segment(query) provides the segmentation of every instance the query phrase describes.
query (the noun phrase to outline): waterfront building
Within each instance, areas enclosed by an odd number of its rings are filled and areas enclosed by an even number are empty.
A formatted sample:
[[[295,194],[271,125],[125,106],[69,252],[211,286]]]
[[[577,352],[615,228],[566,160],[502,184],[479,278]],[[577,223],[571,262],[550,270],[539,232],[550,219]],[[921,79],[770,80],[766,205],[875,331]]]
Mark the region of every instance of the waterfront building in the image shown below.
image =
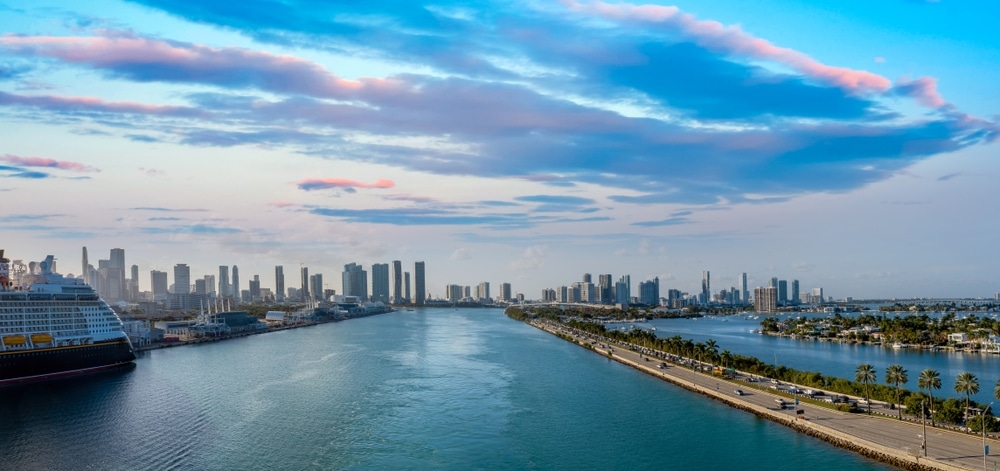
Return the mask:
[[[556,298],[557,302],[564,303],[569,302],[570,294],[570,289],[566,286],[560,286],[556,288]]]
[[[176,264],[174,267],[174,294],[189,294],[191,290],[190,275],[190,267],[186,264]]]
[[[115,248],[110,250],[110,257],[106,266],[105,279],[105,284],[106,300],[113,302],[120,301],[126,299],[125,275],[125,249]]]
[[[791,302],[793,305],[797,305],[801,303],[799,281],[797,280],[792,280],[791,287]]]
[[[812,296],[814,300],[813,302],[817,304],[825,303],[823,288],[813,288],[812,292]]]
[[[395,259],[392,263],[393,290],[392,295],[393,295],[392,302],[394,304],[399,304],[403,302],[404,297],[402,287],[402,281],[403,275],[401,266],[401,261]]]
[[[410,280],[410,272],[404,272],[404,302],[408,303],[411,301]]]
[[[154,300],[157,301],[165,300],[168,293],[168,276],[167,272],[151,270],[150,274],[151,288]]]
[[[425,273],[425,264],[422,260],[418,262],[415,262],[415,270],[414,274],[415,280],[415,305],[424,305],[426,300]]]
[[[590,273],[584,273],[582,277],[582,282],[585,283],[592,283],[592,277]]]
[[[598,291],[596,286],[591,282],[583,282],[579,284],[580,296],[580,302],[591,304],[596,303],[598,298]]]
[[[460,301],[463,297],[463,287],[459,285],[453,284],[449,284],[445,286],[445,291],[448,301],[455,303]]]
[[[309,279],[308,268],[303,265],[300,269],[301,280],[299,294],[298,300],[299,299],[304,302],[310,300],[309,285]]]
[[[285,282],[283,270],[283,266],[275,266],[275,296],[277,302],[283,302],[285,299]]]
[[[789,297],[788,299],[787,280],[779,280],[777,288],[778,292],[777,296],[779,305],[784,305],[788,304]]]
[[[203,278],[195,280],[194,284],[195,288],[194,293],[200,295],[207,295],[208,291],[206,285],[206,280]]]
[[[466,298],[472,298],[472,294],[471,287],[469,286],[464,286],[462,291],[463,295],[462,296]]]
[[[740,295],[740,302],[744,304],[749,304],[750,301],[749,296],[749,292],[747,280],[747,276],[746,272],[743,272],[739,275],[738,280]]]
[[[777,308],[777,289],[773,287],[757,287],[754,291],[754,305],[755,311],[763,313],[775,312]]]
[[[390,288],[389,265],[385,263],[372,265],[372,295],[371,300],[374,302],[381,302],[385,304],[390,304]]]
[[[703,271],[702,279],[701,292],[701,300],[702,304],[707,304],[711,301],[710,278],[710,271]]]
[[[368,301],[367,272],[359,265],[353,262],[344,266],[344,270],[342,274],[342,292],[344,296],[354,296],[363,301]]]
[[[229,267],[224,265],[219,266],[218,293],[219,298],[225,298],[231,296],[230,284],[229,279]]]
[[[234,301],[239,302],[242,300],[241,297],[242,292],[240,288],[238,267],[234,264],[232,268],[231,289],[231,293],[234,299]]]
[[[627,309],[630,303],[630,292],[628,283],[624,281],[624,276],[622,281],[618,281],[615,285],[615,304],[620,305],[623,309]]]
[[[556,302],[556,290],[550,288],[546,288],[542,290],[542,302]]]
[[[216,297],[216,279],[215,275],[205,275],[204,278],[206,281],[206,289],[207,287],[209,297]]]
[[[500,297],[502,301],[507,302],[512,301],[511,290],[511,284],[505,282],[500,284]]]
[[[323,284],[323,274],[317,273],[310,276],[310,291],[314,300],[325,300],[323,296],[324,291]]]
[[[477,291],[476,296],[477,300],[481,303],[491,301],[490,291],[490,287],[489,282],[481,282],[477,287]]]

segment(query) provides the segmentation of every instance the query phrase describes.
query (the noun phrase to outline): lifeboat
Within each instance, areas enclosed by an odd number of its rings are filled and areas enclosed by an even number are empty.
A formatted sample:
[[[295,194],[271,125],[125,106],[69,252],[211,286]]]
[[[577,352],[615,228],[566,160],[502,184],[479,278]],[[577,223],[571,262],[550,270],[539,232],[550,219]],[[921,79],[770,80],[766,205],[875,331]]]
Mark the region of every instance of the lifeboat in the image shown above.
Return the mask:
[[[5,346],[22,346],[26,344],[27,340],[24,335],[10,335],[2,337],[2,341]]]
[[[49,343],[53,341],[52,335],[48,333],[37,333],[31,335],[31,341],[36,344],[43,343]]]

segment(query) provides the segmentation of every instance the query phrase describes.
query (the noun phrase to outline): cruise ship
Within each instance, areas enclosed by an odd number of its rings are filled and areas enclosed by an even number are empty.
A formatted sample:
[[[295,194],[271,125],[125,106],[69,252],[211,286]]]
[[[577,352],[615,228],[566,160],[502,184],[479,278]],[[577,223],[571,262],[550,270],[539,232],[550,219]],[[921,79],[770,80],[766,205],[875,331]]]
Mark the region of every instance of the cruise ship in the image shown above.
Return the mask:
[[[131,363],[136,358],[129,337],[123,331],[122,321],[93,288],[79,279],[66,277],[54,272],[54,257],[50,255],[42,262],[32,262],[26,267],[19,259],[11,263],[0,249],[0,385],[88,372]]]

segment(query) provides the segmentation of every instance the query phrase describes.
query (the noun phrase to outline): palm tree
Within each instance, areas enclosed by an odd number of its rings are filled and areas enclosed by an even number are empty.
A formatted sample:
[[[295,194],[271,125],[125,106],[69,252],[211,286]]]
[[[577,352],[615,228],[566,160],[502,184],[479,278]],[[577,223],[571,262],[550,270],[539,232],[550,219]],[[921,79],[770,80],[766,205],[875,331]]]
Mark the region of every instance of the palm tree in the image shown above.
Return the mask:
[[[901,407],[899,407],[900,401],[899,397],[900,391],[899,387],[901,383],[906,383],[908,380],[907,370],[897,363],[889,366],[886,371],[885,380],[887,384],[894,384],[896,389],[895,394],[895,400],[899,414],[899,419],[903,418],[902,417]]]
[[[723,350],[721,354],[721,359],[724,365],[724,367],[728,368],[730,364],[730,362],[732,362],[734,358],[731,353],[727,350]],[[998,381],[998,384],[1000,384],[1000,381]]]
[[[918,379],[918,388],[923,389],[927,389],[929,394],[931,410],[934,406],[933,389],[941,389],[941,380],[940,375],[935,369],[926,369],[920,372]],[[934,426],[934,419],[932,413],[931,416],[932,426]]]
[[[994,397],[999,400],[1000,400],[1000,380],[998,380],[995,386],[994,393]]]
[[[714,359],[718,353],[718,346],[716,341],[710,338],[705,343],[705,351],[710,362],[712,367],[714,367]]]
[[[868,413],[871,414],[871,402],[869,398],[868,384],[876,381],[876,375],[875,368],[870,364],[866,363],[858,366],[856,370],[855,381],[863,383],[865,392],[865,397],[868,407]]]
[[[963,372],[958,375],[956,379],[956,383],[954,388],[957,393],[965,393],[967,401],[966,402],[966,417],[968,420],[968,413],[970,405],[970,395],[979,393],[979,385],[977,377],[972,372]]]

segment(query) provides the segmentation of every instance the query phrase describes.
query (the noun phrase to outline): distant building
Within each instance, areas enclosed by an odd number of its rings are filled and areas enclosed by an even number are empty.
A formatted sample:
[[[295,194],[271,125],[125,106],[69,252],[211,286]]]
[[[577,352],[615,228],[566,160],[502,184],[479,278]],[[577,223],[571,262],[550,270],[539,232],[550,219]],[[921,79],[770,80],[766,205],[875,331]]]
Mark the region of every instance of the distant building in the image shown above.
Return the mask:
[[[701,300],[702,304],[708,304],[711,300],[710,277],[710,271],[703,271],[701,290]]]
[[[763,313],[774,312],[777,310],[777,289],[773,287],[759,287],[754,289],[754,305],[755,311]]]
[[[490,294],[490,286],[489,282],[481,282],[477,287],[476,297],[477,301],[482,302],[489,302],[492,300]]]
[[[376,302],[381,302],[385,304],[390,304],[390,277],[388,264],[372,264],[372,278],[371,301]]]
[[[410,277],[410,272],[404,272],[404,302],[408,303],[411,302]]]
[[[402,287],[403,274],[401,266],[401,261],[395,259],[392,263],[393,293],[392,304],[401,304],[405,298]]]
[[[740,296],[740,302],[747,305],[750,301],[749,297],[750,295],[747,282],[747,275],[744,271],[738,277]]]
[[[239,280],[239,271],[237,266],[233,264],[232,271],[232,281],[231,293],[235,301],[240,302],[241,300],[241,292]]]
[[[285,282],[283,270],[283,266],[275,266],[275,297],[277,302],[283,302],[285,299]]]
[[[190,276],[190,268],[185,264],[176,264],[174,268],[174,294],[189,294],[191,289]]]
[[[229,266],[219,266],[218,293],[219,297],[223,298],[231,296],[231,292],[229,278]]]
[[[801,303],[799,281],[797,280],[792,280],[791,287],[791,302],[793,305],[797,305]]]
[[[659,279],[657,277],[652,280],[639,283],[639,303],[644,305],[655,306],[659,304]]]
[[[309,290],[312,295],[312,299],[319,300],[324,300],[323,293],[324,293],[323,284],[323,274],[317,273],[310,276]]]
[[[415,305],[424,305],[425,303],[427,293],[425,283],[425,264],[422,260],[418,262],[415,262],[415,270],[414,274],[415,280]]]
[[[151,290],[155,301],[156,300],[165,300],[168,293],[168,276],[167,272],[153,270],[150,272]]]
[[[512,300],[511,293],[511,284],[505,282],[500,284],[500,299],[505,302],[508,302]]]
[[[614,302],[615,298],[614,289],[615,289],[611,274],[600,274],[598,286],[599,294],[599,303],[604,304],[610,304]]]
[[[308,268],[303,265],[300,269],[301,283],[299,293],[299,299],[302,301],[310,301],[309,282],[309,277]]]
[[[787,284],[787,280],[779,280],[777,288],[778,288],[778,305],[785,305],[789,303]]]
[[[353,262],[344,266],[344,270],[342,274],[342,292],[344,296],[354,296],[363,301],[368,301],[367,272],[359,265]]]

